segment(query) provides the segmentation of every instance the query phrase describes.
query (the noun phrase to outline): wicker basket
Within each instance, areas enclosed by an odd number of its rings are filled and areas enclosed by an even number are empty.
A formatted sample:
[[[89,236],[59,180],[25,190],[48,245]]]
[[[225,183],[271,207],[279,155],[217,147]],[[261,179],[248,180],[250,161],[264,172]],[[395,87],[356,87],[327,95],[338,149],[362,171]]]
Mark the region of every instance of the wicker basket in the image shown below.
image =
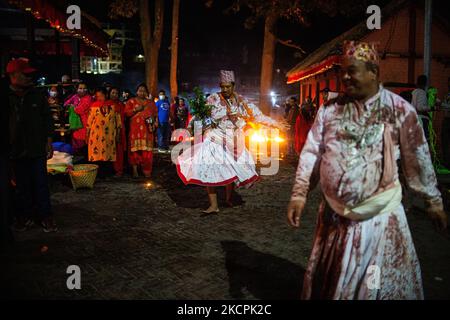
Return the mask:
[[[79,164],[74,166],[73,170],[69,172],[70,177],[74,190],[81,188],[88,188],[92,189],[94,185],[96,178],[98,170],[98,165],[90,164]]]

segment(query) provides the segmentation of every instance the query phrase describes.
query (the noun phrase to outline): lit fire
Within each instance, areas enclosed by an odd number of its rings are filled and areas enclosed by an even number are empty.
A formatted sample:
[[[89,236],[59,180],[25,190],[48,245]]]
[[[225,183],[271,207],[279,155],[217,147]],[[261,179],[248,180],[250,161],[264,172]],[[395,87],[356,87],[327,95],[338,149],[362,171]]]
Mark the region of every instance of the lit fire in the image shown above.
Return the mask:
[[[251,137],[250,136],[251,141],[260,143],[264,142],[269,141],[269,139],[268,137],[264,135],[259,131],[260,132],[257,132],[253,133]]]
[[[257,129],[250,137],[250,141],[260,143],[266,142],[270,141],[278,143],[282,143],[286,140],[285,139],[277,135],[269,135],[268,137],[269,130],[267,130]],[[248,123],[253,127],[251,128],[256,128],[256,125],[252,123]]]

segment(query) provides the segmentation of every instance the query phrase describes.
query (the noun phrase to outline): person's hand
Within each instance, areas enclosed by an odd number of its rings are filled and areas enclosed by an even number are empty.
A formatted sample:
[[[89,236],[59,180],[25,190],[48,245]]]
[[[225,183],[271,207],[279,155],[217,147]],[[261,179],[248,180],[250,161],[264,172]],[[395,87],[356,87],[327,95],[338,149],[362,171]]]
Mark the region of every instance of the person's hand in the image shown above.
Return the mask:
[[[278,121],[278,125],[277,126],[280,131],[285,132],[289,130],[290,128],[290,126],[287,121],[283,119],[284,120]]]
[[[443,232],[447,229],[448,223],[448,219],[447,215],[443,209],[441,210],[428,210],[427,213],[437,231],[442,232]]]
[[[51,159],[53,156],[53,152],[54,154],[52,143],[48,142],[46,146],[47,160]]]
[[[300,225],[300,220],[306,201],[305,199],[301,199],[297,200],[291,200],[288,206],[287,212],[287,216],[288,222],[291,226],[298,228]]]
[[[426,201],[426,207],[427,205],[426,211],[433,224],[437,231],[442,232],[444,232],[447,228],[448,224],[448,220],[447,215],[444,210],[443,204],[441,199],[435,199]]]
[[[134,110],[136,112],[140,112],[144,110],[144,106],[140,105],[139,105],[135,107]]]

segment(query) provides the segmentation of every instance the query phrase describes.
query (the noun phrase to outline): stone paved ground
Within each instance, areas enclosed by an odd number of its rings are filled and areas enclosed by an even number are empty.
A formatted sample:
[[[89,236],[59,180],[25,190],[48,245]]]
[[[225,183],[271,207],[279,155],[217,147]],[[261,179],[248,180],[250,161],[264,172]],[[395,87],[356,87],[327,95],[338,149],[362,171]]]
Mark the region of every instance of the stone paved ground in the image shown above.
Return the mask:
[[[232,209],[223,209],[218,216],[201,217],[200,209],[207,207],[206,190],[195,186],[185,187],[180,181],[167,156],[157,156],[152,187],[146,188],[145,181],[137,182],[127,178],[117,180],[110,178],[98,180],[94,190],[73,191],[63,177],[52,179],[52,199],[60,231],[54,234],[46,234],[38,227],[18,235],[15,247],[0,257],[2,263],[0,292],[2,297],[16,298],[75,299],[259,299],[279,299],[298,298],[303,274],[311,247],[316,211],[320,197],[319,190],[311,194],[301,230],[293,230],[286,225],[285,210],[289,198],[295,163],[283,161],[278,176],[265,178],[252,189],[240,191],[236,196],[239,206]],[[450,299],[450,238],[435,233],[422,213],[412,210],[408,216],[413,236],[422,266],[426,297],[430,299]],[[66,288],[66,268],[70,265],[79,265],[82,273],[82,289],[71,291]],[[49,247],[47,252],[40,252],[43,245]]]

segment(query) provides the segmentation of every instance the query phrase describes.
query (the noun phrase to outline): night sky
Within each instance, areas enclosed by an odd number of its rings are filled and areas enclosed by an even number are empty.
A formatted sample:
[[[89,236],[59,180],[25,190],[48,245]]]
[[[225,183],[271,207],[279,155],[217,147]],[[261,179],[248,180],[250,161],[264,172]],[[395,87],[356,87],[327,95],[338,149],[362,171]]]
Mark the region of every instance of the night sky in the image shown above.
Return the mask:
[[[236,70],[238,74],[245,73],[249,78],[253,77],[255,83],[259,83],[264,28],[262,19],[250,30],[244,27],[245,19],[252,13],[247,9],[243,9],[239,14],[224,14],[225,9],[230,6],[233,0],[216,0],[211,8],[206,7],[203,0],[182,0],[180,12],[179,41],[179,82],[193,81],[207,72],[203,69],[217,70],[224,68]],[[307,53],[311,52],[326,41],[332,39],[362,20],[366,16],[364,12],[351,18],[340,16],[330,17],[320,13],[315,13],[308,16],[310,23],[308,27],[284,20],[279,21],[277,32],[280,39],[286,40],[290,39],[303,48]],[[294,56],[298,50],[281,45],[277,45],[276,57],[274,69],[274,83],[284,87],[286,72],[298,63],[302,58]],[[164,34],[160,54],[159,74],[160,82],[168,84],[170,52],[172,1],[166,1]],[[109,1],[100,1],[75,1],[80,7],[103,22],[126,23],[127,27],[139,31],[138,17],[110,21],[107,14]],[[244,46],[248,51],[249,65],[244,67],[240,65],[243,55]],[[198,59],[193,58],[192,54],[200,55]],[[375,1],[382,4],[387,1]]]
[[[236,71],[238,77],[245,75],[249,83],[254,86],[259,85],[259,80],[263,42],[263,22],[261,18],[252,29],[245,29],[244,22],[251,13],[247,8],[236,14],[224,14],[225,9],[229,7],[233,0],[215,0],[212,8],[206,8],[204,0],[181,0],[179,35],[179,58],[178,79],[180,84],[198,82],[203,86],[212,78],[211,74],[217,74],[219,69],[232,69]],[[367,14],[362,10],[349,18],[339,15],[331,17],[317,11],[308,14],[309,26],[283,20],[278,21],[277,36],[284,40],[291,40],[302,47],[308,54],[323,44],[367,18]],[[135,43],[127,45],[125,50],[131,57],[143,52],[139,37],[139,18],[137,14],[134,18],[111,20],[108,16],[109,5],[112,1],[100,0],[80,0],[69,2],[80,5],[81,9],[93,16],[103,23],[108,22],[119,27],[123,22],[127,28],[135,31],[136,39]],[[295,92],[295,88],[285,85],[286,73],[301,60],[297,50],[277,44],[274,70],[274,85]],[[169,82],[169,77],[172,1],[167,0],[165,6],[165,24],[159,62],[159,78],[161,86],[168,88]],[[126,67],[129,59],[124,62],[124,71],[132,74],[125,74],[118,84],[122,85],[126,84],[129,89],[133,88],[139,82],[143,80],[143,65],[135,66],[135,70]],[[434,10],[450,21],[449,1],[442,1],[434,0]],[[389,0],[372,1],[383,7]],[[246,50],[248,54],[248,60],[247,64],[242,63]],[[63,6],[70,1],[59,1],[58,5]],[[65,65],[70,68],[69,59]],[[113,81],[113,76],[107,76]]]
[[[255,78],[259,77],[263,39],[263,22],[261,18],[253,29],[249,30],[244,27],[245,20],[251,12],[247,9],[243,9],[239,14],[225,14],[224,10],[229,7],[233,0],[216,0],[211,8],[206,7],[203,0],[182,0],[180,12],[179,43],[179,81],[190,81],[204,68],[220,69],[220,67],[234,69],[241,73],[245,73]],[[277,31],[279,38],[292,40],[299,45],[308,53],[312,52],[322,44],[332,39],[365,19],[367,15],[364,10],[349,17],[338,15],[331,17],[319,12],[310,13],[307,17],[311,25],[307,26],[283,20],[279,21]],[[172,1],[166,1],[164,34],[160,54],[160,82],[168,82],[170,52]],[[296,50],[279,44],[276,53],[274,82],[283,85],[286,73],[302,59],[296,55]],[[109,1],[102,0],[98,1],[78,1],[82,9],[88,12],[103,22],[110,21],[107,15]],[[449,15],[448,1],[434,1],[435,10],[444,15]],[[243,46],[247,47],[250,65],[244,68],[239,67],[238,62],[242,60]],[[128,19],[115,20],[114,23],[125,22],[130,27],[139,30],[138,17]],[[382,7],[390,1],[383,0],[371,2]],[[194,53],[201,56],[198,61],[190,57]],[[227,58],[221,57],[219,53],[223,54]]]

